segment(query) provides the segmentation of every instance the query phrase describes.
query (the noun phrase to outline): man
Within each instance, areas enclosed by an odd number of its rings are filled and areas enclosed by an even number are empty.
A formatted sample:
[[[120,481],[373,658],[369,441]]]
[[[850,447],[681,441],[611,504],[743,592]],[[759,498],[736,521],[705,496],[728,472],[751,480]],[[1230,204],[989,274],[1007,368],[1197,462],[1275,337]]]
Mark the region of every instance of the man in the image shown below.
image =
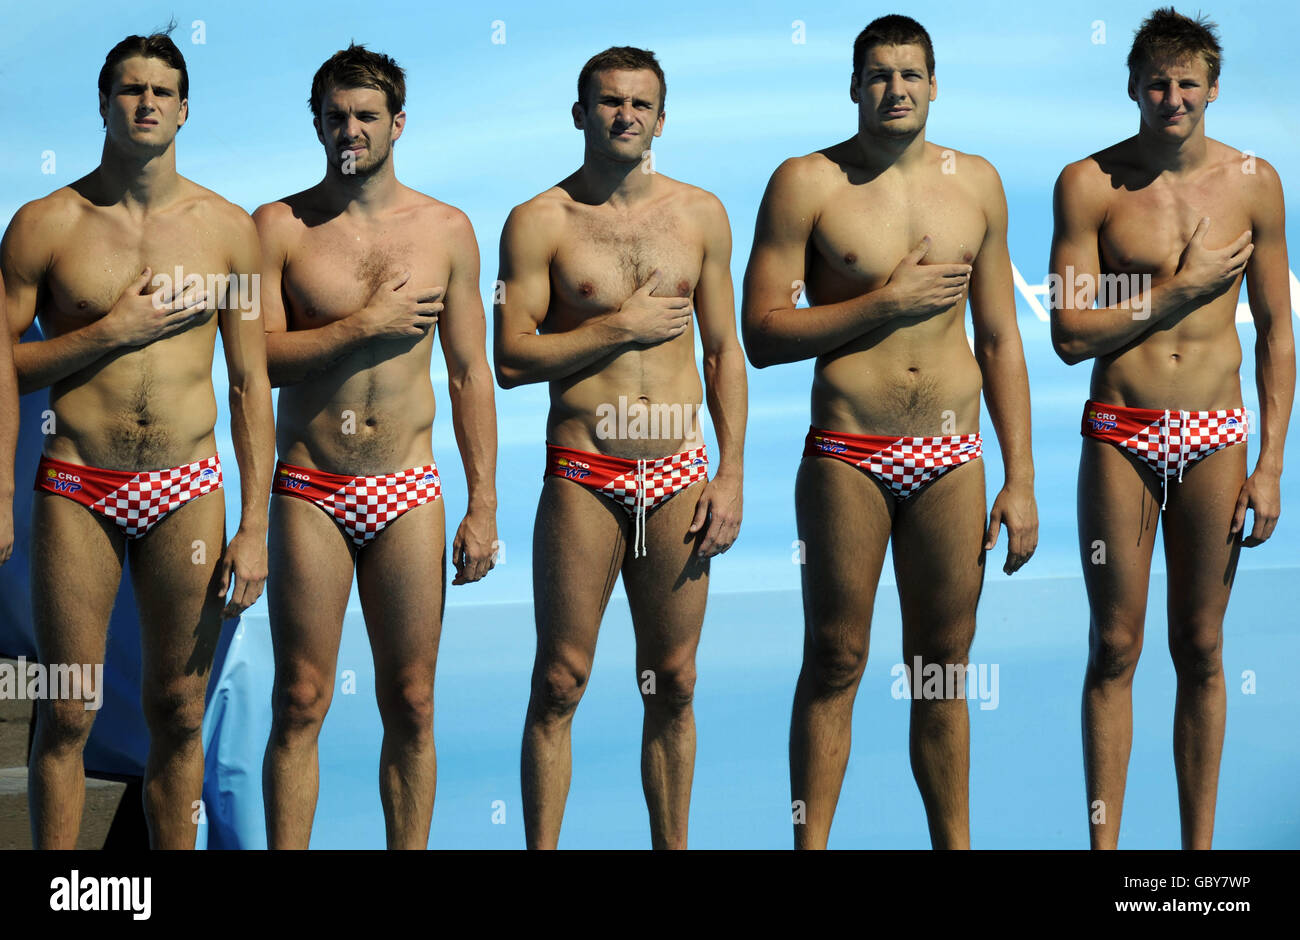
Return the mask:
[[[1006,238],[1006,206],[998,174],[985,160],[926,142],[924,125],[937,91],[931,38],[914,19],[890,15],[871,22],[855,39],[850,97],[858,107],[858,133],[814,154],[787,160],[776,170],[761,204],[744,290],[743,317],[747,354],[756,366],[815,358],[811,422],[794,490],[799,536],[804,546],[805,654],[795,693],[790,741],[791,787],[796,848],[825,848],[847,762],[853,702],[866,663],[872,607],[886,549],[891,541],[902,612],[904,662],[964,675],[983,578],[984,553],[994,547],[1001,524],[1008,528],[1007,574],[1024,565],[1036,546],[1028,384],[1016,322]],[[968,718],[963,686],[940,698],[912,695],[910,759],[936,847],[968,847]],[[1007,477],[987,521],[979,419],[981,383],[1001,447]],[[969,345],[963,318],[968,293],[975,329]],[[805,286],[811,307],[794,306]]]
[[[1117,847],[1132,729],[1131,683],[1142,644],[1151,555],[1160,516],[1164,519],[1169,645],[1177,675],[1174,746],[1183,847],[1210,848],[1226,705],[1222,664],[1223,620],[1241,546],[1258,546],[1272,535],[1280,510],[1279,481],[1295,376],[1281,184],[1271,165],[1205,136],[1204,112],[1218,94],[1221,49],[1212,22],[1187,18],[1169,8],[1155,11],[1139,28],[1129,55],[1129,96],[1139,104],[1138,134],[1065,168],[1057,181],[1051,270],[1067,287],[1053,303],[1053,346],[1068,364],[1095,359],[1083,421],[1078,493],[1079,542],[1091,612],[1090,651],[1083,693],[1084,758],[1092,847]],[[1241,351],[1234,319],[1243,272],[1255,325],[1260,447],[1256,469],[1247,478],[1247,421],[1240,390]],[[1108,282],[1134,285],[1114,298],[1102,290]],[[1254,526],[1244,541],[1246,509],[1253,510]]]
[[[12,346],[4,338],[0,338],[0,565],[8,561],[12,554],[14,535],[13,499],[14,495],[14,460],[16,451],[19,416],[17,381],[14,369]],[[0,310],[5,310],[4,280],[0,280]]]
[[[743,355],[736,335],[728,217],[714,195],[654,172],[651,142],[663,132],[666,84],[653,52],[614,46],[588,60],[579,75],[573,122],[585,137],[583,164],[572,175],[512,211],[502,233],[500,274],[504,295],[496,307],[495,364],[502,387],[546,381],[550,388],[546,466],[534,531],[533,574],[538,641],[522,749],[522,782],[526,838],[530,848],[553,848],[557,844],[571,773],[570,727],[593,661],[598,628],[615,581],[621,571],[637,639],[636,670],[643,701],[642,778],[655,848],[685,848],[695,745],[692,697],[711,557],[732,545],[740,524],[746,389]],[[704,387],[721,451],[712,481],[697,417],[703,391],[695,363],[691,308],[697,313],[704,358]]]
[[[188,118],[188,76],[182,55],[167,35],[129,36],[110,50],[99,76],[99,108],[106,127],[101,164],[87,176],[19,209],[1,249],[8,327],[15,344],[38,314],[45,340],[14,346],[14,358],[22,394],[49,386],[53,423],[38,470],[33,510],[32,591],[37,647],[44,664],[102,663],[107,628],[125,557],[129,562],[141,625],[144,712],[151,736],[143,796],[152,847],[193,848],[204,767],[201,728],[210,663],[223,617],[234,617],[256,602],[266,577],[266,517],[272,453],[272,413],[254,283],[259,254],[254,224],[242,210],[176,173],[175,137]],[[36,848],[73,847],[85,797],[82,750],[94,718],[79,699],[40,700],[29,772],[29,806]],[[214,429],[217,410],[210,370],[219,328],[229,377],[232,438],[240,472],[242,510],[238,532],[223,549],[225,515]]]
[[[404,71],[387,56],[352,44],[326,61],[314,76],[309,103],[327,163],[321,183],[258,209],[254,216],[263,242],[268,360],[273,385],[281,386],[271,520],[270,612],[276,664],[272,728],[265,755],[263,777],[268,843],[272,848],[308,847],[318,791],[317,740],[332,697],[338,648],[354,571],[374,656],[377,700],[384,730],[380,761],[380,788],[389,848],[427,847],[437,780],[432,720],[434,676],[445,595],[446,546],[441,482],[431,453],[435,400],[429,372],[435,332],[447,363],[453,422],[467,477],[468,510],[453,539],[454,584],[477,582],[492,566],[496,540],[494,479],[496,434],[491,373],[485,355],[485,317],[478,293],[479,261],[474,231],[463,212],[400,184],[395,175],[393,147],[406,125]]]

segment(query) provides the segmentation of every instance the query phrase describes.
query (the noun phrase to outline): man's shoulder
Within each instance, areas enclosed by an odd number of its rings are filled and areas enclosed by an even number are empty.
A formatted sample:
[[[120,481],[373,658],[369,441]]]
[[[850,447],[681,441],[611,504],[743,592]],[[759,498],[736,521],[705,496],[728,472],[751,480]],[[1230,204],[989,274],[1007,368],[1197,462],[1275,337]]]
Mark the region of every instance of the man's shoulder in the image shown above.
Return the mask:
[[[1249,150],[1240,150],[1224,142],[1207,137],[1210,158],[1216,169],[1228,179],[1239,183],[1242,192],[1249,198],[1263,197],[1270,198],[1281,198],[1280,176],[1270,162]]]
[[[48,194],[23,204],[15,214],[10,229],[22,229],[26,234],[51,233],[64,229],[79,220],[92,205],[84,193],[76,188],[82,180],[59,188]]]
[[[473,229],[467,214],[456,206],[442,201],[428,194],[403,186],[403,203],[402,208],[417,213],[422,220],[443,230],[462,231]]]
[[[182,177],[189,210],[202,215],[208,224],[214,222],[227,235],[242,239],[256,233],[252,219],[244,209],[215,192],[192,181]]]
[[[516,230],[523,229],[535,235],[548,232],[558,232],[563,225],[574,202],[572,195],[562,184],[558,184],[513,207],[508,216],[505,226]]]

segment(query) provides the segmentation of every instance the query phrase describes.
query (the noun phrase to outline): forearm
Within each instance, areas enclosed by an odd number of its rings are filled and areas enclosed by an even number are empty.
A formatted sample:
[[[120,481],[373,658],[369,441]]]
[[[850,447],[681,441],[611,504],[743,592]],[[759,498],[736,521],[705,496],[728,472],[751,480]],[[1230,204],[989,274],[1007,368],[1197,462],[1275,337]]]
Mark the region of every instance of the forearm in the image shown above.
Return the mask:
[[[496,348],[497,376],[504,388],[562,379],[630,345],[624,334],[611,323],[609,316],[590,319],[577,328],[560,333],[540,334],[517,334]]]
[[[232,441],[239,470],[241,489],[241,512],[239,530],[264,534],[267,528],[268,506],[275,457],[274,426],[269,382],[257,376],[239,383],[231,382],[229,397]]]
[[[14,344],[13,351],[19,394],[24,395],[52,385],[92,364],[117,347],[104,327],[102,319],[48,340]]]
[[[1109,354],[1146,332],[1155,324],[1174,314],[1194,298],[1177,278],[1171,278],[1133,297],[1110,306],[1095,308],[1075,308],[1067,304],[1053,312],[1053,341],[1059,355],[1069,364]],[[1066,285],[1065,291],[1072,291],[1072,285]]]
[[[744,355],[738,342],[732,342],[717,352],[705,355],[703,365],[706,398],[717,438],[720,451],[715,475],[734,474],[738,477],[743,476],[743,460],[744,442],[747,419],[747,380]]]
[[[1005,481],[1008,485],[1021,484],[1032,486],[1034,479],[1031,442],[1031,403],[1027,372],[1020,343],[1003,339],[982,345],[977,356],[983,377],[985,401],[996,433],[1004,464]]]
[[[799,308],[792,306],[774,309],[758,316],[752,327],[745,329],[745,347],[751,362],[760,368],[775,364],[793,362],[817,357],[830,352],[894,319],[899,313],[887,285],[876,290],[838,303]]]
[[[266,336],[267,367],[271,386],[276,387],[295,384],[330,367],[334,363],[366,342],[368,335],[353,314],[317,328],[301,330],[268,332]]]
[[[7,356],[0,356],[0,501],[11,499],[15,488],[15,467],[14,463],[19,421],[19,412],[17,382],[12,363]],[[7,342],[8,339],[0,338],[0,342]]]
[[[466,478],[469,512],[480,510],[495,513],[497,506],[495,480],[497,433],[491,372],[484,361],[450,378],[449,389],[454,431]]]
[[[1295,362],[1294,341],[1289,329],[1282,335],[1277,335],[1280,331],[1274,329],[1256,338],[1256,379],[1260,408],[1260,450],[1256,467],[1280,476],[1283,464],[1283,451],[1292,405],[1295,383]],[[1289,316],[1285,311],[1281,316]]]

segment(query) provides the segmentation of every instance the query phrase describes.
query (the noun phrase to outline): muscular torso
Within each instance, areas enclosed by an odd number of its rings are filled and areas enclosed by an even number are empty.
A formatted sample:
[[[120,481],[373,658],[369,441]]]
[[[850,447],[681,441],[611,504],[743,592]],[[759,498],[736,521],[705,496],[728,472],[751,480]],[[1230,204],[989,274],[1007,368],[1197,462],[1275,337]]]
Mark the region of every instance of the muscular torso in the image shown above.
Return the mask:
[[[987,229],[984,212],[960,171],[960,154],[956,173],[944,173],[943,150],[927,143],[925,163],[905,173],[894,169],[870,179],[862,169],[847,164],[847,149],[841,144],[812,158],[826,161],[819,176],[820,205],[805,261],[807,300],[814,306],[841,302],[881,288],[907,253],[928,233],[932,242],[922,264],[970,264],[978,255]],[[978,429],[981,374],[965,335],[965,300],[945,312],[922,318],[898,318],[817,359],[812,392],[812,421],[817,426],[848,433],[921,436],[974,432]]]
[[[550,304],[540,332],[557,333],[574,329],[590,318],[614,312],[659,269],[660,283],[653,295],[694,298],[702,267],[705,243],[691,204],[697,198],[690,187],[663,178],[664,192],[632,212],[576,202],[558,188],[547,195],[563,205],[563,219],[550,269]],[[548,441],[562,446],[631,458],[664,456],[702,445],[703,440],[696,418],[704,394],[695,361],[694,330],[693,325],[675,338],[651,347],[624,349],[550,385],[551,406],[547,429]],[[620,410],[620,396],[625,400],[624,412],[635,418],[634,408],[659,409],[658,419],[646,427],[658,436],[607,436],[599,417]]]
[[[436,406],[429,368],[436,327],[421,337],[370,340],[317,374],[279,389],[276,448],[285,462],[342,474],[377,475],[429,464],[432,460],[432,427]],[[290,198],[300,228],[283,273],[282,285],[288,330],[314,329],[362,310],[379,283],[409,270],[408,286],[447,288],[451,255],[439,235],[438,202],[412,192],[401,205],[373,223],[363,223],[344,214],[328,215],[312,204],[310,193]]]
[[[1102,273],[1150,275],[1154,284],[1174,276],[1182,253],[1202,216],[1212,220],[1204,242],[1211,250],[1229,244],[1250,227],[1249,203],[1244,192],[1243,155],[1215,141],[1209,141],[1210,165],[1181,180],[1162,175],[1153,180],[1127,158],[1124,143],[1097,156],[1106,185],[1105,219],[1099,230],[1098,247]],[[1228,290],[1215,296],[1199,298],[1183,311],[1165,319],[1124,347],[1094,361],[1090,394],[1096,400],[1133,407],[1197,410],[1241,407],[1240,376],[1241,351],[1235,323],[1240,278]]]
[[[162,469],[189,463],[216,453],[214,430],[217,412],[211,374],[217,324],[216,299],[210,296],[208,313],[187,329],[140,347],[120,349],[52,385],[50,396],[55,425],[44,446],[52,458],[109,469],[128,470]],[[62,235],[38,298],[39,319],[45,338],[55,338],[105,316],[146,266],[175,280],[178,266],[186,276],[231,274],[231,231],[225,223],[228,208],[214,195],[186,182],[195,192],[179,205],[143,219],[132,218],[119,206],[97,206],[69,189],[57,195],[75,202],[63,208],[70,220]]]

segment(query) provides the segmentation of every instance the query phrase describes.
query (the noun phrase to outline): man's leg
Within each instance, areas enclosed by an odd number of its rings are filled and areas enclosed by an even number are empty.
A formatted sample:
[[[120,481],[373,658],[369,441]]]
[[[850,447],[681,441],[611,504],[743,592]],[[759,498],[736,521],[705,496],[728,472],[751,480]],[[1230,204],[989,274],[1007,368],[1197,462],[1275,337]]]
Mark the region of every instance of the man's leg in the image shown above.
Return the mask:
[[[1177,693],[1174,717],[1174,757],[1178,783],[1182,844],[1185,849],[1211,848],[1226,711],[1226,693],[1222,662],[1223,622],[1240,550],[1240,535],[1231,535],[1230,529],[1238,495],[1246,477],[1247,447],[1237,444],[1207,456],[1185,472],[1182,484],[1172,484],[1164,519],[1164,542],[1168,573],[1168,616],[1170,649],[1177,675]]]
[[[610,501],[573,482],[549,475],[543,485],[533,535],[533,583],[538,638],[522,747],[521,780],[526,841],[529,848],[556,848],[571,776],[570,732],[573,716],[590,675],[600,621],[624,558],[630,525],[625,512]]]
[[[655,849],[686,848],[696,740],[692,702],[696,674],[695,662],[707,597],[709,561],[699,559],[696,553],[703,533],[688,534],[704,484],[703,480],[683,490],[645,516],[647,556],[624,559],[624,580],[637,641],[636,680],[643,696],[642,782],[650,818],[652,845]]]
[[[984,464],[979,459],[949,471],[905,502],[896,512],[893,533],[893,560],[900,598],[903,627],[903,658],[910,670],[919,656],[923,671],[932,662],[943,670],[945,695],[939,698],[911,698],[910,753],[912,770],[926,809],[932,848],[969,849],[969,715],[966,697],[947,697],[947,678],[957,666],[965,667],[975,630],[975,615],[984,575],[983,541],[986,530]]]
[[[38,492],[33,497],[31,588],[37,648],[42,664],[103,664],[108,624],[120,579],[125,540],[115,524],[65,497]],[[28,775],[29,814],[33,845],[37,849],[75,848],[86,791],[82,752],[96,714],[80,701],[45,699],[37,701],[37,718]]]
[[[387,846],[393,849],[425,849],[428,845],[436,786],[436,760],[433,723],[434,679],[445,597],[445,511],[443,499],[436,499],[406,512],[357,553],[358,588],[373,653],[377,702],[384,730],[380,756],[379,787],[384,811]]]
[[[195,846],[197,806],[202,797],[204,766],[201,734],[207,684],[220,629],[224,599],[219,593],[218,566],[224,546],[224,491],[220,489],[195,498],[166,517],[142,537],[128,543],[130,569],[140,617],[142,661],[142,704],[151,739],[144,780],[144,802],[152,849],[191,849]]]
[[[1132,735],[1132,680],[1142,647],[1151,557],[1160,512],[1161,490],[1157,477],[1133,456],[1110,443],[1083,438],[1078,487],[1078,533],[1084,580],[1090,607],[1089,655],[1083,688],[1082,719],[1086,791],[1090,824],[1090,843],[1093,848],[1117,848]]]
[[[796,480],[795,497],[799,537],[803,547],[802,581],[805,622],[803,659],[793,702],[789,749],[795,848],[825,848],[850,752],[852,708],[867,659],[871,619],[876,590],[892,524],[892,500],[869,474],[835,458],[809,457],[802,460]]]
[[[319,789],[318,737],[334,691],[338,648],[353,577],[352,543],[328,514],[306,500],[273,494],[270,507],[268,600],[275,665],[271,729],[265,753],[262,773],[268,848],[308,848]]]

